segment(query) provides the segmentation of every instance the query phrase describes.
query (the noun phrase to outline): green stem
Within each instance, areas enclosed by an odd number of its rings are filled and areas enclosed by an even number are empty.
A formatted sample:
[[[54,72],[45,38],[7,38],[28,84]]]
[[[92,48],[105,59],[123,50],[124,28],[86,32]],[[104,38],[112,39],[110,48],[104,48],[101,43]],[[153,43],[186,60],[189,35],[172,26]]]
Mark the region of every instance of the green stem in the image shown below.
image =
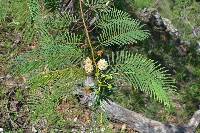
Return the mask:
[[[94,50],[92,46],[91,40],[89,34],[86,24],[84,17],[83,9],[82,4],[83,0],[80,0],[80,10],[81,16],[83,23],[85,31],[85,32],[87,39],[87,40],[89,44],[90,50],[91,48],[92,59],[96,68],[97,71],[97,65],[95,59]]]

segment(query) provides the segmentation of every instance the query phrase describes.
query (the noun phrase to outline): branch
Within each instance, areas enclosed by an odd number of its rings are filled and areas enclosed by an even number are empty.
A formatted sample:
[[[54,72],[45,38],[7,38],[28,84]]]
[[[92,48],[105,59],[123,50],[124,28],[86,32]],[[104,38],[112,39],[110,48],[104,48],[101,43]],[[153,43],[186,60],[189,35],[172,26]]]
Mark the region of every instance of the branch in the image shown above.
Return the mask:
[[[96,68],[97,68],[97,66],[94,55],[94,50],[92,46],[91,40],[89,34],[86,24],[84,17],[83,9],[82,4],[83,0],[79,0],[80,10],[81,16],[83,23],[85,31],[85,32],[87,39],[88,42],[91,50],[92,58]]]
[[[200,123],[200,110],[199,110],[197,111],[193,114],[193,116],[190,120],[188,124],[188,126],[192,128],[194,132],[195,130],[198,126]]]
[[[125,123],[129,127],[142,133],[193,133],[196,129],[198,126],[200,122],[200,110],[196,111],[191,119],[187,125],[181,125],[167,124],[147,118],[144,116],[140,114],[133,111],[127,109],[121,106],[116,103],[109,100],[102,102],[101,108],[107,113],[108,117],[112,120],[121,122]],[[91,101],[93,101],[94,95],[92,94],[87,94],[83,92],[79,86],[78,91],[78,92],[80,103],[84,103],[84,104],[89,106],[91,105]],[[90,86],[94,84],[93,81],[92,77],[88,77],[85,81],[85,86]]]

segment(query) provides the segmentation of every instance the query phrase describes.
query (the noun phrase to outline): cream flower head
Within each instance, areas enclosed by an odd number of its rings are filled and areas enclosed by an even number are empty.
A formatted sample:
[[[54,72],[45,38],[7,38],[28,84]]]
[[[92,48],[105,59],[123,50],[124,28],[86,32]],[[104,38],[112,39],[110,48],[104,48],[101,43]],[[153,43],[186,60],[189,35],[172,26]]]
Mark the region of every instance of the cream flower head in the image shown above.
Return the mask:
[[[97,67],[101,70],[106,70],[108,66],[108,64],[106,60],[104,59],[100,59],[97,64]]]
[[[92,61],[88,56],[84,62],[84,64],[92,64]]]
[[[88,56],[84,62],[84,68],[87,74],[93,73],[92,72],[94,69],[92,63],[92,61]]]

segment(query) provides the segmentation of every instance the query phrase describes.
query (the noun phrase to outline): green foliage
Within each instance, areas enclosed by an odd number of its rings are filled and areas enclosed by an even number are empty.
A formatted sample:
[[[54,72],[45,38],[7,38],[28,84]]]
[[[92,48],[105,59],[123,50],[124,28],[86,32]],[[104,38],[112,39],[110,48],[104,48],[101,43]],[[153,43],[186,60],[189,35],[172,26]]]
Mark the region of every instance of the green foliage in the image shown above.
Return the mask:
[[[146,30],[142,30],[143,26],[144,25],[140,25],[140,22],[136,20],[130,18],[130,16],[126,13],[121,12],[123,11],[119,11],[115,9],[102,14],[101,13],[100,19],[100,24],[99,24],[102,31],[98,38],[101,45],[109,46],[112,45],[117,45],[121,46],[132,43],[136,43],[139,41],[145,40],[149,35],[149,34]],[[104,19],[101,20],[101,18],[102,18]]]
[[[16,63],[15,64],[16,73],[22,74],[31,73],[36,73],[52,71],[57,70],[61,70],[64,68],[73,66],[73,64],[78,64],[82,58],[81,50],[77,47],[69,44],[80,44],[82,40],[80,36],[73,34],[75,33],[68,32],[71,24],[71,22],[76,19],[67,13],[63,16],[51,16],[46,19],[42,19],[41,15],[38,2],[34,0],[31,0],[30,9],[32,21],[39,27],[36,31],[39,31],[42,39],[38,48],[19,56],[15,59]],[[147,92],[151,96],[168,107],[170,106],[170,101],[165,90],[169,89],[173,83],[159,66],[158,66],[150,60],[148,60],[139,55],[134,56],[127,52],[121,52],[116,55],[117,56],[116,61],[113,57],[112,61],[117,65],[113,69],[114,71],[118,70],[124,77],[130,83],[137,89]],[[139,21],[133,19],[126,13],[122,11],[115,9],[111,9],[99,14],[99,19],[96,23],[97,27],[103,30],[98,38],[100,44],[104,46],[115,45],[121,46],[132,43],[137,43],[137,41],[141,41],[147,38],[149,34],[146,30],[142,30],[143,25],[141,25]],[[103,1],[98,2],[96,1],[92,1],[85,4],[94,5],[100,5],[104,3]],[[112,89],[112,84],[105,89],[101,89],[103,87],[99,86],[100,90]],[[48,82],[49,78],[40,80],[44,82]],[[104,92],[99,91],[100,94],[104,95]],[[48,20],[44,22],[40,22],[44,20]],[[45,45],[45,43],[49,43],[49,45]],[[63,29],[68,31],[63,32]],[[39,85],[41,83],[35,82]],[[66,21],[68,23],[63,23]],[[152,76],[154,77],[152,80]]]
[[[133,0],[134,4],[135,7],[138,8],[142,8],[149,7],[153,2],[153,0]]]
[[[51,15],[44,19],[45,22],[44,23],[46,30],[47,35],[46,38],[51,37],[53,37],[49,39],[52,43],[53,44],[61,44],[65,45],[72,44],[81,44],[82,38],[82,36],[80,35],[74,34],[76,33],[68,32],[70,31],[70,27],[72,23],[72,22],[76,21],[76,18],[73,16],[67,13],[62,14],[62,15],[55,13],[55,15]]]
[[[111,128],[109,126],[109,121],[107,117],[107,114],[106,113],[101,111],[102,110],[95,110],[93,114],[92,125],[92,127],[95,127],[91,130],[94,132],[99,132],[100,129],[102,132],[111,133],[113,132]]]
[[[26,20],[23,20],[19,21],[24,23],[24,25],[21,25],[23,28],[22,32],[24,41],[29,44],[33,42],[34,40],[38,40],[40,38],[38,37],[44,38],[43,34],[44,35],[46,35],[47,32],[45,26],[43,22],[44,22],[43,20],[41,8],[38,0],[26,0],[28,1],[24,1],[24,5],[26,5],[26,10],[22,8],[21,7],[20,11],[25,12],[26,12],[25,19]],[[20,4],[22,3],[17,3]],[[17,13],[18,15],[18,12]]]
[[[184,39],[193,41],[194,40],[198,40],[199,38],[199,36],[196,36],[196,37],[192,35],[192,31],[197,27],[200,25],[200,20],[199,16],[200,12],[200,7],[199,3],[190,0],[186,0],[184,1],[176,1],[175,6],[174,4],[172,12],[173,14],[172,21],[173,21],[175,25],[182,34],[182,38]]]
[[[51,11],[55,11],[59,9],[60,0],[45,0],[44,3],[45,3],[45,7]]]
[[[24,74],[32,72],[30,71],[35,71],[37,72],[39,68],[40,71],[45,69],[54,70],[60,69],[65,67],[68,66],[72,66],[73,64],[77,64],[80,60],[82,55],[81,50],[77,49],[75,46],[67,45],[45,45],[19,56],[15,59],[15,64],[14,71],[19,74]]]
[[[151,6],[155,6],[158,10],[161,15],[166,18],[169,18],[171,21],[171,19],[173,15],[171,14],[173,14],[171,9],[173,4],[173,1],[169,0],[164,0],[166,1],[159,1],[156,3],[154,3],[156,4]]]
[[[113,82],[112,78],[113,80],[112,74],[102,74],[101,72],[97,72],[95,75],[97,78],[97,84],[96,86],[98,87],[94,88],[93,87],[93,91],[94,91],[96,96],[95,99],[95,106],[97,106],[101,105],[101,102],[106,99],[110,97],[113,93],[114,89],[113,90],[114,84],[113,86]]]
[[[30,0],[25,2],[28,6],[26,18],[30,18],[24,20],[25,29],[22,31],[23,37],[29,40],[24,42],[29,44],[36,43],[35,48],[18,55],[14,60],[12,66],[12,73],[25,76],[28,80],[27,82],[30,87],[28,102],[31,113],[31,122],[36,123],[43,119],[47,119],[49,125],[63,126],[66,121],[63,119],[62,115],[58,113],[56,109],[64,98],[72,97],[72,93],[76,83],[80,80],[83,81],[85,74],[81,67],[82,65],[81,61],[83,56],[93,56],[93,60],[91,62],[92,70],[94,70],[91,75],[95,76],[97,82],[92,90],[96,95],[97,99],[103,100],[110,96],[116,88],[113,83],[119,76],[121,78],[138,90],[145,92],[158,101],[167,107],[171,107],[171,101],[167,92],[172,90],[174,82],[169,77],[165,70],[151,60],[149,60],[140,55],[134,55],[127,51],[111,53],[110,66],[104,70],[101,70],[97,68],[93,69],[93,67],[98,67],[98,65],[93,65],[99,60],[100,56],[96,55],[98,46],[124,46],[142,41],[148,37],[150,33],[146,30],[143,30],[143,26],[138,20],[132,19],[128,13],[109,7],[109,2],[106,0],[88,0],[84,1],[85,6],[84,7],[82,16],[74,16],[81,12],[78,11],[72,15],[67,13],[61,15],[56,11],[59,4],[57,0],[45,0],[43,3],[38,0]],[[92,26],[88,26],[91,20],[88,16],[92,16],[95,14],[97,19],[95,23],[94,30],[91,30]],[[80,22],[81,18],[85,21]],[[20,95],[17,96],[20,100]]]
[[[191,5],[193,1],[194,0],[176,0],[175,3],[177,5],[182,6],[180,7],[185,7],[187,5]]]
[[[182,100],[186,105],[185,111],[186,109],[188,114],[189,112],[189,115],[192,115],[194,111],[196,111],[198,109],[199,105],[198,101],[200,101],[200,90],[199,92],[200,82],[198,81],[194,83],[193,83],[186,88],[181,91],[182,97],[183,95]]]
[[[0,20],[3,24],[3,22],[7,22],[10,25],[15,26],[15,28],[19,28],[21,26],[26,22],[28,18],[27,18],[29,13],[28,4],[27,6],[27,1],[25,0],[18,0],[10,2],[11,1],[5,0],[1,0],[0,3]]]
[[[123,11],[113,8],[107,11],[101,12],[100,11],[99,18],[96,23],[97,26],[101,28],[103,28],[105,24],[114,22],[118,20],[131,20],[131,16],[127,13]]]
[[[181,56],[175,45],[173,41],[169,40],[170,39],[164,40],[158,39],[158,34],[154,34],[154,36],[152,36],[152,40],[148,40],[148,42],[144,44],[142,48],[138,48],[136,50],[146,55],[150,58],[157,61],[168,68],[173,75],[176,80],[178,88],[177,92],[178,90],[179,95],[173,95],[176,103],[175,110],[172,114],[167,114],[163,113],[162,107],[155,103],[153,103],[153,107],[151,101],[147,98],[144,105],[140,103],[135,105],[135,101],[131,102],[130,97],[135,97],[135,95],[129,97],[126,101],[121,99],[127,96],[125,96],[117,100],[123,105],[127,103],[124,107],[135,110],[140,110],[137,112],[142,112],[142,113],[146,112],[144,116],[155,119],[159,121],[169,121],[173,120],[174,124],[175,123],[183,124],[188,122],[188,118],[191,118],[194,112],[199,109],[198,104],[199,104],[199,100],[197,95],[199,95],[199,77],[198,73],[199,65],[199,56],[196,52],[197,48],[196,47],[196,41],[194,40],[199,40],[199,37],[194,37],[192,34],[192,26],[197,27],[199,26],[199,2],[196,2],[196,0],[182,0],[182,2],[179,0],[160,0],[148,8],[156,8],[163,18],[167,18],[172,21],[172,25],[173,25],[180,31],[181,35],[181,40],[185,41],[189,41],[191,44],[188,46],[186,46],[187,52],[186,56]],[[122,6],[123,10],[127,11],[127,6]],[[139,96],[143,97],[139,92]],[[121,3],[125,3],[123,0]],[[128,13],[134,13],[133,11]],[[146,47],[145,50],[143,48]],[[199,130],[195,131],[198,132]],[[142,99],[145,100],[145,98]]]
[[[55,38],[55,43],[58,44],[68,45],[71,44],[82,44],[82,37],[79,35],[77,35],[73,33],[67,32],[62,33],[58,34]]]
[[[108,2],[107,0],[86,0],[86,3],[84,4],[88,5],[99,6],[100,4],[104,4]]]
[[[31,78],[29,84],[30,84],[32,89],[34,90],[38,88],[39,87],[44,87],[49,85],[50,84],[61,81],[62,80],[64,80],[71,76],[71,77],[75,76],[73,75],[76,71],[76,75],[80,75],[81,77],[83,74],[83,70],[82,72],[80,68],[80,70],[76,68],[72,69],[68,68],[67,68],[60,70],[50,71],[43,73],[41,73],[32,77]],[[71,83],[70,81],[69,84]]]
[[[38,0],[29,0],[28,4],[30,15],[31,23],[33,23],[40,20],[39,16],[40,18],[41,16],[40,12],[41,13],[39,2]]]
[[[166,106],[169,107],[171,106],[171,101],[167,91],[172,91],[174,82],[169,76],[170,75],[166,74],[166,70],[155,63],[151,60],[144,57],[140,55],[133,55],[132,53],[128,52],[120,51],[122,52],[117,52],[116,54],[112,53],[112,56],[110,60],[110,65],[112,65],[113,76],[116,76],[118,79],[120,75],[123,76],[122,79],[126,79],[129,83],[133,85],[133,87],[147,93],[152,97]]]
[[[46,27],[51,31],[49,32],[53,32],[53,33],[57,31],[62,32],[66,32],[68,31],[69,33],[69,29],[72,22],[76,20],[77,19],[73,16],[67,13],[65,13],[61,15],[56,12],[56,13],[52,15],[48,15],[46,19],[45,18],[45,23]]]
[[[84,0],[84,16],[94,50],[96,62],[105,55],[109,54],[110,66],[105,70],[100,71],[100,75],[96,77],[96,86],[93,90],[97,96],[108,97],[115,101],[126,108],[140,112],[146,116],[155,119],[165,121],[172,121],[181,124],[187,122],[190,115],[198,109],[199,99],[199,64],[199,55],[194,54],[195,48],[189,48],[189,54],[183,57],[179,55],[178,51],[172,43],[164,45],[156,38],[144,45],[136,48],[125,44],[131,44],[142,40],[149,35],[142,25],[137,20],[133,20],[131,16],[123,10],[128,11],[134,16],[136,10],[150,6],[157,9],[162,16],[172,20],[172,22],[181,32],[185,40],[197,40],[200,38],[192,36],[192,28],[200,26],[199,15],[199,4],[193,0],[161,0],[157,1],[153,0],[118,0],[113,1],[124,11],[109,7],[113,3],[106,0]],[[66,116],[73,116],[74,112],[70,113],[67,111],[59,113],[58,106],[62,105],[61,101],[65,100],[76,101],[76,99],[73,95],[74,87],[78,80],[82,81],[85,74],[81,67],[81,63],[82,57],[91,56],[87,38],[84,33],[83,27],[77,5],[77,1],[75,1],[75,12],[70,14],[62,12],[62,16],[59,12],[60,0],[47,0],[43,1],[37,0],[0,0],[0,28],[2,32],[0,34],[1,49],[0,56],[0,70],[4,64],[8,65],[8,59],[18,54],[12,63],[13,73],[22,74],[27,81],[30,88],[26,89],[17,88],[13,90],[0,86],[0,113],[3,117],[0,121],[0,125],[4,125],[5,132],[23,132],[20,128],[26,126],[26,122],[19,127],[10,128],[10,120],[16,123],[20,122],[24,119],[35,125],[42,120],[47,120],[48,132],[59,132],[51,128],[59,129],[63,127],[63,132],[71,132],[71,126],[75,126],[73,119],[68,123]],[[157,61],[171,70],[170,73],[177,73],[174,76],[178,82],[180,97],[176,95],[173,99],[176,101],[176,110],[171,115],[163,112],[162,106],[153,100],[149,100],[148,93],[154,99],[163,103],[168,107],[171,101],[169,96],[174,83],[169,77],[168,72],[163,69],[155,62],[137,54],[133,56],[132,50],[141,52],[151,58]],[[108,128],[108,122],[104,121],[107,116],[101,113],[95,112],[93,117],[92,126],[97,133],[101,127]],[[22,102],[24,107],[28,104],[30,112],[30,116],[24,114],[31,119],[23,117],[21,112],[10,110],[9,104],[10,100],[18,101]],[[130,51],[124,52],[117,52],[110,55],[108,47],[103,46],[112,46],[115,48],[122,46]],[[17,32],[22,37],[17,45],[13,44]],[[92,25],[88,25],[94,16],[96,17],[96,26]],[[104,52],[103,56],[96,55],[98,49]],[[73,108],[79,108],[77,102],[73,102]],[[118,86],[119,80],[122,81],[122,86]],[[37,48],[30,50],[29,46],[33,46]],[[98,74],[93,71],[92,75]],[[16,52],[10,53],[14,50]],[[0,71],[0,77],[2,76]]]
[[[46,119],[49,127],[50,126],[55,128],[60,128],[66,125],[67,121],[63,118],[62,114],[57,113],[57,108],[61,101],[66,98],[71,99],[72,97],[74,85],[79,82],[84,78],[84,74],[83,70],[73,67],[75,68],[67,68],[62,70],[52,71],[42,74],[37,75],[31,78],[29,82],[31,89],[29,93],[30,97],[28,102],[31,110],[31,122],[35,124],[41,120],[42,119]]]
[[[84,4],[90,8],[91,9],[95,11],[100,11],[98,10],[103,11],[108,8],[108,4],[111,2],[107,0],[86,0]]]
[[[2,0],[0,3],[0,22],[5,21],[5,20],[7,13],[6,7],[8,6],[8,2],[7,2],[4,0]]]
[[[76,21],[76,18],[73,16],[67,13],[66,13],[62,15],[58,14],[55,14],[47,16],[47,18],[43,19],[44,22],[40,25],[44,25],[40,27],[43,29],[39,29],[42,35],[40,38],[41,38],[41,41],[44,40],[42,44],[65,44],[63,45],[70,44],[80,44],[82,40],[82,36],[81,35],[77,35],[73,33],[69,32],[72,22]]]
[[[48,15],[47,18],[43,17],[42,16],[39,3],[37,0],[30,0],[29,3],[30,14],[31,22],[33,24],[28,25],[25,30],[23,35],[29,40],[28,42],[32,41],[36,39],[40,44],[37,48],[22,55],[18,56],[15,60],[16,65],[15,67],[17,68],[15,72],[19,74],[24,74],[28,73],[32,71],[38,71],[38,69],[40,69],[39,71],[44,71],[42,70],[47,69],[54,70],[59,69],[71,64],[78,64],[76,63],[80,61],[82,55],[81,50],[77,49],[77,47],[76,46],[72,46],[72,44],[79,44],[81,40],[81,36],[76,35],[73,33],[66,32],[67,31],[69,31],[69,27],[70,25],[75,19],[74,17],[69,15],[70,14],[63,14],[62,16],[57,14],[55,15]],[[65,32],[64,34],[63,31],[65,31]]]

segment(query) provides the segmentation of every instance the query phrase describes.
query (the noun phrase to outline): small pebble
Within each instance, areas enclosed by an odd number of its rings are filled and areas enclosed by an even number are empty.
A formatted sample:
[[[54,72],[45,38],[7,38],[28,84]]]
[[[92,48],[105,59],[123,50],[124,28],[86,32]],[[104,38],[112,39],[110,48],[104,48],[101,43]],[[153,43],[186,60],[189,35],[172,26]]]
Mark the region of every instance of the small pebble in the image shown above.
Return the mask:
[[[33,125],[32,130],[32,132],[34,133],[38,132],[37,131]]]
[[[126,128],[126,124],[123,124],[121,130],[122,131],[124,131]]]

